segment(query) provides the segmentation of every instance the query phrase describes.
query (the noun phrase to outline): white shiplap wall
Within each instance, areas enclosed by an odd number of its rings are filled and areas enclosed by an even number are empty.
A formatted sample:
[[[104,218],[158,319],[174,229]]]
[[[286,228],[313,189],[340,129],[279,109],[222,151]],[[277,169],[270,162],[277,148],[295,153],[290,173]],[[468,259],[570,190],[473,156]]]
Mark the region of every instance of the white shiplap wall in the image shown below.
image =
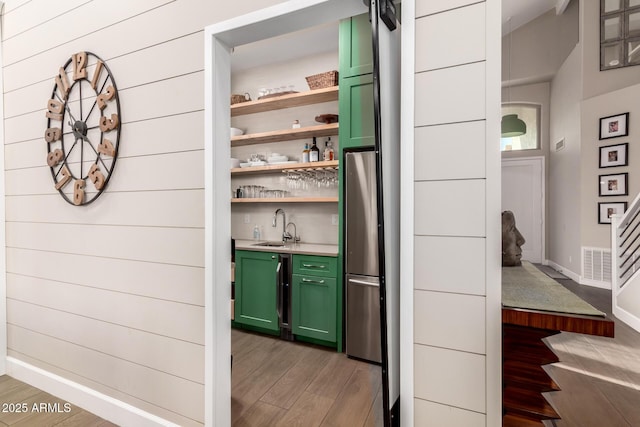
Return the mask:
[[[216,1],[156,0],[118,1],[96,0],[67,0],[59,3],[46,0],[8,0],[3,10],[2,35],[4,98],[4,174],[6,194],[7,324],[8,356],[77,383],[179,425],[201,425],[204,421],[204,204],[203,27],[279,1],[261,0],[245,4]],[[122,111],[122,133],[118,161],[106,191],[93,203],[85,207],[70,206],[55,191],[45,159],[47,152],[43,135],[46,124],[44,112],[58,69],[73,53],[90,50],[105,60],[117,81]]]
[[[416,426],[474,426],[497,425],[500,419],[499,322],[500,293],[498,254],[499,181],[495,175],[499,165],[497,122],[499,107],[499,25],[499,2],[415,0],[415,46],[414,193],[414,313],[413,318],[414,398],[412,415]],[[495,19],[497,31],[487,28]]]

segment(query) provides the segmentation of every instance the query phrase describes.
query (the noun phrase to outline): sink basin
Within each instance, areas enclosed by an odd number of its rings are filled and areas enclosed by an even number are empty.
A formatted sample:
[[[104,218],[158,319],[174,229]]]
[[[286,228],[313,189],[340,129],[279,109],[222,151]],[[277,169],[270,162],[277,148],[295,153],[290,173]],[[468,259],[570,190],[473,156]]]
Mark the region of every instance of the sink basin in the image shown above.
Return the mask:
[[[252,244],[252,246],[275,247],[282,247],[286,245],[283,242],[279,241],[267,241],[265,242],[264,242]]]

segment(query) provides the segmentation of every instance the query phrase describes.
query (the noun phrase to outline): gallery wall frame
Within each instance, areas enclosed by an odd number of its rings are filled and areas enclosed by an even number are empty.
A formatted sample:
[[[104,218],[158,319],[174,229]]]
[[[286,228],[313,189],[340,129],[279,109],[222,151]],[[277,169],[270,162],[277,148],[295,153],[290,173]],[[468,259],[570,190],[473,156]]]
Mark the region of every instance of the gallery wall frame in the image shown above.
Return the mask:
[[[622,215],[626,211],[627,207],[627,202],[599,202],[598,205],[598,224],[611,224],[611,216],[615,214],[618,215]]]
[[[599,140],[627,136],[629,133],[629,112],[605,117],[599,119]]]
[[[599,191],[599,196],[603,197],[612,196],[624,196],[628,195],[628,173],[619,173],[617,174],[613,174],[599,175],[598,179]]]
[[[624,166],[628,166],[628,149],[629,143],[623,143],[621,144],[617,144],[605,146],[600,147],[599,164],[599,168],[606,168]]]

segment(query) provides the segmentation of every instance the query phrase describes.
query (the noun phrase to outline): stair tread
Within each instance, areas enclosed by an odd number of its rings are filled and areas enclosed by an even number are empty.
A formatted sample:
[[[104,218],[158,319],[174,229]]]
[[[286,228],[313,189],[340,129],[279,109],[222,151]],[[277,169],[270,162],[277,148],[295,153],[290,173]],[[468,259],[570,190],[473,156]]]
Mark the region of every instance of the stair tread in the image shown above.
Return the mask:
[[[518,414],[534,419],[556,419],[560,418],[558,414],[544,396],[537,391],[519,387],[516,385],[507,385],[503,391],[503,409],[507,412]]]
[[[542,427],[545,425],[539,420],[535,420],[531,419],[515,414],[506,414],[503,418],[502,427]]]
[[[531,388],[535,388],[538,392],[555,391],[559,391],[560,387],[556,383],[541,366],[527,363],[522,361],[514,360],[508,360],[503,363],[503,382],[507,385],[514,383],[525,384]]]

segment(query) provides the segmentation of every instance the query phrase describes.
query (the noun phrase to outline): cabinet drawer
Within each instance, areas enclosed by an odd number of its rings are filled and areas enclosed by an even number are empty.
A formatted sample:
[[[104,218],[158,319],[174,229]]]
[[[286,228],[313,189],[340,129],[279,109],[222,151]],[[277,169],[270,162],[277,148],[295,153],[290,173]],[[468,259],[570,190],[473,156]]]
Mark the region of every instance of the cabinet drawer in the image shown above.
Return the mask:
[[[336,280],[332,278],[323,278],[315,276],[293,274],[292,279],[292,331],[296,335],[335,343],[337,334],[336,327],[337,302],[336,297]]]
[[[333,278],[337,277],[337,258],[335,257],[318,256],[308,255],[299,255],[297,254],[293,256],[293,274],[299,274]]]

